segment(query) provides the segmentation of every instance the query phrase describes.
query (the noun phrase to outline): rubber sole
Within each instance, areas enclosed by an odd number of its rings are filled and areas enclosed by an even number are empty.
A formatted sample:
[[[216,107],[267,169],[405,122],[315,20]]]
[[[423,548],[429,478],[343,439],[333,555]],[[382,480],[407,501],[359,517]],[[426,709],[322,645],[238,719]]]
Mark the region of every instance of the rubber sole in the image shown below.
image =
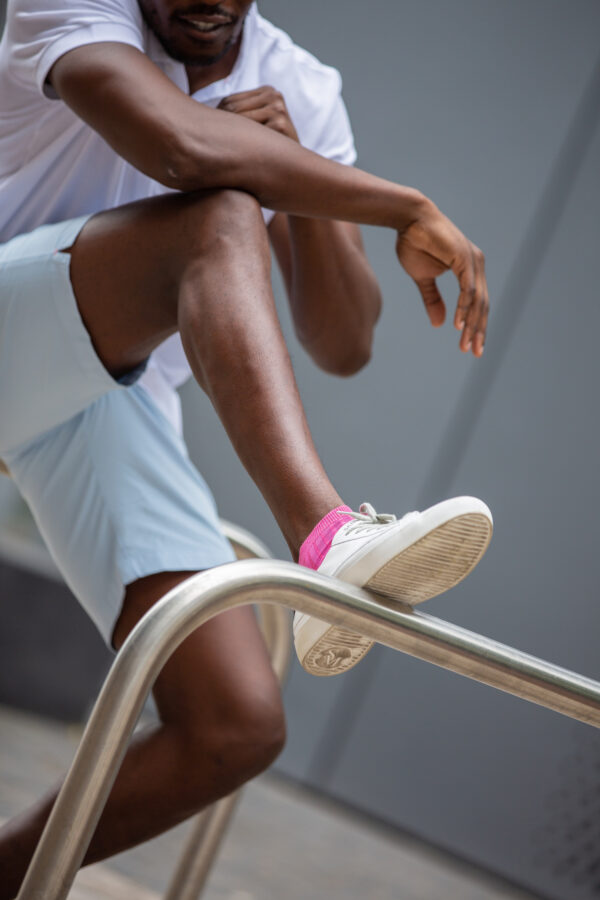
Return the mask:
[[[296,651],[303,668],[311,674],[319,676],[329,676],[341,674],[360,662],[373,645],[373,641],[359,634],[338,626],[333,626],[312,617],[303,623],[294,634]]]
[[[466,513],[439,525],[398,554],[374,573],[363,586],[367,589],[415,606],[453,587],[465,578],[480,561],[492,537],[492,525],[488,517],[480,513]],[[306,617],[295,630],[294,639],[298,657],[304,669],[315,676],[330,676],[345,673],[360,661],[374,644],[371,639],[338,626],[330,625],[312,617]]]

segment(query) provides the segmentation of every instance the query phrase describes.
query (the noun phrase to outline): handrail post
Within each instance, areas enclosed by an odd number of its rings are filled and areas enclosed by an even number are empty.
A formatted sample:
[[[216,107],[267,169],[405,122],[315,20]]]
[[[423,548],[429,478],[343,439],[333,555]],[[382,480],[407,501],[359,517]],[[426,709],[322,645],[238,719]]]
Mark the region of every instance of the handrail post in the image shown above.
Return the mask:
[[[223,798],[201,812],[194,821],[181,856],[165,895],[165,900],[197,900],[201,895],[243,789],[239,790]],[[263,604],[258,607],[259,616],[275,672],[281,684],[285,679],[288,667],[291,644],[288,612],[284,608]]]
[[[165,895],[165,900],[197,900],[201,895],[224,837],[241,796],[242,791],[238,790],[216,802],[197,817],[171,882]]]
[[[201,895],[241,795],[241,789],[216,802],[202,811],[193,822],[182,853],[173,874],[165,895],[165,900],[197,900]],[[289,613],[285,608],[268,604],[259,604],[257,610],[260,624],[269,652],[274,670],[282,685],[289,667],[291,644]],[[222,530],[232,545],[238,559],[255,558],[272,559],[270,551],[250,533],[231,523],[221,520]]]

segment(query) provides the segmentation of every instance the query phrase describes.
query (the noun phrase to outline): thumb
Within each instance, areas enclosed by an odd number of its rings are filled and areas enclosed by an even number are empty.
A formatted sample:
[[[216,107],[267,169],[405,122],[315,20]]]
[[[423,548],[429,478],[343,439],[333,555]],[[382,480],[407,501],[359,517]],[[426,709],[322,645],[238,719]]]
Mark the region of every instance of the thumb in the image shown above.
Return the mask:
[[[433,327],[439,327],[445,322],[446,310],[445,305],[437,287],[435,279],[429,278],[420,280],[416,282],[422,297],[428,316]]]

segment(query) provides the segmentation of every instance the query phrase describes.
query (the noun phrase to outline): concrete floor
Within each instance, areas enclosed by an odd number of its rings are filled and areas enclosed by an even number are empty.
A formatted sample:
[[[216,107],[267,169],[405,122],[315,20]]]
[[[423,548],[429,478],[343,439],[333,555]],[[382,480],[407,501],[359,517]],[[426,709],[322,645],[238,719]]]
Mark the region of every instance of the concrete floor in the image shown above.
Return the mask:
[[[415,841],[379,828],[330,803],[323,803],[303,790],[266,774],[247,786],[205,891],[205,900],[310,900],[317,897],[350,900],[517,900],[532,900],[532,896],[500,883]],[[71,760],[80,734],[79,729],[0,707],[0,817],[6,818],[21,810],[57,779]],[[185,825],[104,864],[83,870],[71,895],[74,900],[107,900],[112,897],[130,900],[153,900],[163,893],[189,826]]]

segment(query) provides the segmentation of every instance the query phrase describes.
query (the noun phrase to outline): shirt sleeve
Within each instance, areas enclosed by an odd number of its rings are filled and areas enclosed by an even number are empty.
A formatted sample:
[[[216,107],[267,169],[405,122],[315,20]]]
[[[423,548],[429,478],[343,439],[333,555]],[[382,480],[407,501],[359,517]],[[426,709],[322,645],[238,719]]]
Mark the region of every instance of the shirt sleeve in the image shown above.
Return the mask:
[[[348,114],[342,96],[342,80],[338,71],[332,67],[319,65],[318,69],[309,65],[299,68],[295,89],[288,107],[298,133],[299,139],[303,146],[331,160],[352,166],[356,161],[357,156],[353,134]]]
[[[46,81],[48,73],[56,61],[70,50],[89,44],[107,41],[125,43],[135,47],[143,52],[144,46],[142,17],[136,0],[56,0],[41,4],[38,0],[14,0],[8,10],[6,37],[10,51],[10,71],[13,78],[23,86],[33,88],[51,98],[56,96]]]

